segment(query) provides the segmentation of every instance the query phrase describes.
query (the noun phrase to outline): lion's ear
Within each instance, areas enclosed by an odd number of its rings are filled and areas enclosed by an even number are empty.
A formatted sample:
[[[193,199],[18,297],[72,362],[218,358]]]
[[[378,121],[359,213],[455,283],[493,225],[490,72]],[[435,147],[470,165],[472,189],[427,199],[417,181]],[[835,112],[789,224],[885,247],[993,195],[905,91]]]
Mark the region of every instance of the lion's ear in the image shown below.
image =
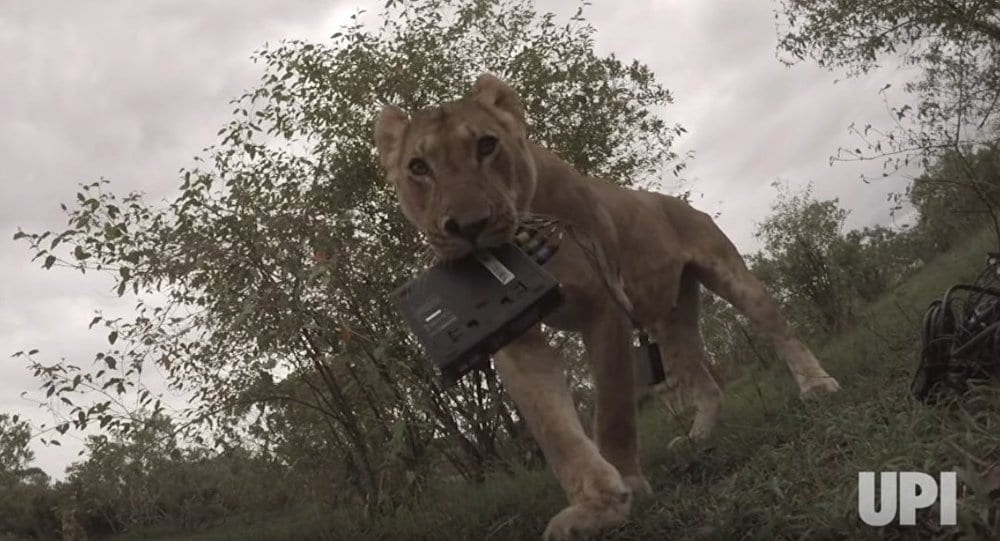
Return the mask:
[[[380,113],[375,124],[374,137],[381,165],[388,171],[392,172],[392,167],[398,160],[402,145],[402,141],[405,130],[409,123],[408,115],[401,109],[393,105],[386,105]]]
[[[496,109],[508,115],[517,122],[518,126],[523,129],[526,122],[524,110],[521,101],[514,90],[503,81],[491,74],[485,73],[478,77],[472,88],[471,96],[479,102],[488,107]]]

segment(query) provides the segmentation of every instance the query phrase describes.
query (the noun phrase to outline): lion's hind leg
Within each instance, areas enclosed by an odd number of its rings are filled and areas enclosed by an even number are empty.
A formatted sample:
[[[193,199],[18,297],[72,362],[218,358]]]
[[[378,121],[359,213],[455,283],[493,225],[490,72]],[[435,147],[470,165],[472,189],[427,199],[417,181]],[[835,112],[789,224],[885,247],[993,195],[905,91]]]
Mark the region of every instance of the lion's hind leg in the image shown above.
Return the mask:
[[[699,330],[699,304],[700,286],[689,270],[682,274],[676,306],[668,317],[652,327],[653,334],[659,345],[666,371],[676,374],[680,382],[679,389],[686,389],[690,394],[695,410],[695,417],[686,437],[675,438],[670,444],[670,449],[675,449],[680,445],[690,442],[699,443],[709,438],[718,422],[722,399],[722,391],[706,365],[708,360]]]
[[[796,338],[773,298],[756,276],[750,272],[741,256],[733,245],[723,237],[724,241],[716,253],[702,261],[695,262],[700,282],[731,304],[766,334],[778,356],[786,363],[800,390],[800,395],[804,398],[839,390],[839,383],[826,372],[809,348]]]

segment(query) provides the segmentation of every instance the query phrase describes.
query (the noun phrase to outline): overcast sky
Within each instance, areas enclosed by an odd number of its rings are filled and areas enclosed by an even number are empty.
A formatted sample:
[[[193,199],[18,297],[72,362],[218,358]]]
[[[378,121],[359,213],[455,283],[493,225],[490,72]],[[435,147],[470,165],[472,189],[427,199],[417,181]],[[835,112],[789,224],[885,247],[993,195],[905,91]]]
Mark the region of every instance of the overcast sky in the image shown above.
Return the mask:
[[[95,308],[111,315],[128,315],[130,304],[117,300],[106,281],[61,270],[43,271],[30,262],[25,244],[9,240],[18,228],[37,231],[64,226],[59,202],[72,203],[78,184],[105,177],[118,192],[140,189],[156,197],[167,197],[177,186],[177,171],[212,142],[231,110],[228,101],[255,83],[261,71],[248,58],[259,46],[285,38],[325,39],[361,6],[377,12],[382,3],[308,0],[145,0],[65,0],[61,2],[4,2],[0,10],[0,239],[0,412],[16,412],[43,423],[48,414],[20,397],[20,392],[38,388],[21,361],[7,357],[17,350],[40,348],[40,360],[51,362],[63,357],[86,364],[105,343],[105,334],[86,330]],[[879,164],[827,164],[830,155],[851,141],[846,129],[851,122],[884,121],[887,117],[877,89],[900,78],[898,73],[884,71],[863,79],[834,82],[839,76],[805,64],[786,69],[775,57],[774,5],[769,1],[723,0],[655,0],[630,2],[594,0],[589,12],[599,51],[647,63],[676,98],[667,115],[689,130],[677,149],[697,152],[686,173],[702,196],[693,202],[703,210],[721,213],[720,222],[744,253],[755,248],[752,233],[774,198],[773,180],[781,180],[797,186],[813,181],[817,197],[838,197],[851,212],[850,227],[889,222],[886,192],[903,187],[904,178],[867,186],[857,179],[861,172],[877,173]],[[66,438],[62,447],[35,446],[38,465],[57,477],[80,449],[80,443]],[[564,3],[551,0],[538,2],[541,9],[570,10]]]

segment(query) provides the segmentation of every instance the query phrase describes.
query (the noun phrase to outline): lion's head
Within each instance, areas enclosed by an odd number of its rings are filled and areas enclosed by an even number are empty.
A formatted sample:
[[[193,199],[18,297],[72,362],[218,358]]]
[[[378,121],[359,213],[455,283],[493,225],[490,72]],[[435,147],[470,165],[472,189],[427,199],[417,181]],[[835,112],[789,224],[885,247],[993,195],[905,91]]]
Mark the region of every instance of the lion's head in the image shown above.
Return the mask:
[[[534,195],[536,184],[535,164],[527,142],[524,112],[516,93],[507,85],[490,74],[479,76],[467,97],[408,115],[396,106],[386,106],[378,117],[375,128],[375,140],[381,163],[395,188],[402,211],[409,221],[426,235],[431,246],[443,260],[459,259],[476,247],[496,246],[510,240],[518,225],[519,215],[526,211]]]

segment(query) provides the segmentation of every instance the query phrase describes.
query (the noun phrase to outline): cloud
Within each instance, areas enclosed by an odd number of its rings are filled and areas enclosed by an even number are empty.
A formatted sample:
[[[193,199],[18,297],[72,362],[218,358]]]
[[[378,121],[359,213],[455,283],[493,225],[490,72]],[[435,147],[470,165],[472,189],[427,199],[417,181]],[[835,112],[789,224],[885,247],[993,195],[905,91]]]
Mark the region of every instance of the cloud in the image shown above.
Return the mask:
[[[768,4],[731,0],[713,2],[649,1],[645,9],[626,10],[615,4],[597,4],[593,8],[605,11],[614,23],[599,25],[598,46],[627,58],[635,57],[648,64],[673,94],[676,102],[667,113],[690,131],[679,143],[679,148],[697,153],[685,174],[694,181],[692,187],[703,195],[693,203],[707,211],[721,213],[720,224],[744,253],[758,249],[752,234],[756,223],[765,218],[776,192],[769,185],[776,180],[788,180],[794,187],[813,181],[817,197],[839,197],[843,206],[852,209],[849,227],[884,223],[888,218],[887,192],[904,188],[907,179],[897,178],[870,185],[859,182],[861,172],[879,172],[877,163],[829,165],[828,159],[840,146],[852,144],[846,127],[852,122],[882,122],[888,119],[877,91],[887,82],[898,83],[901,75],[885,70],[863,78],[837,81],[839,76],[807,63],[787,68],[776,59],[777,39],[772,8]]]
[[[85,330],[93,308],[126,315],[130,304],[113,296],[108,282],[66,271],[43,272],[28,262],[24,245],[8,241],[18,226],[40,231],[64,225],[57,203],[72,201],[78,183],[107,177],[116,191],[143,190],[156,200],[176,190],[177,171],[209,144],[230,113],[229,100],[254,84],[261,70],[248,59],[254,50],[284,38],[323,39],[360,6],[376,12],[382,4],[309,0],[257,0],[253,2],[186,0],[68,2],[11,2],[0,16],[0,86],[5,90],[0,105],[0,298],[0,355],[39,346],[51,361],[62,357],[87,359],[104,344],[104,334]],[[774,193],[769,183],[782,178],[797,186],[812,180],[820,197],[838,197],[852,211],[852,226],[886,221],[885,190],[900,188],[901,182],[865,186],[856,179],[861,171],[877,169],[875,164],[828,165],[828,156],[850,141],[845,128],[853,121],[877,120],[886,116],[876,90],[899,77],[889,71],[833,85],[836,76],[806,64],[785,69],[775,58],[774,16],[768,3],[739,1],[694,2],[677,0],[642,0],[635,2],[595,2],[586,13],[596,28],[597,50],[648,64],[676,98],[666,115],[689,129],[679,148],[698,152],[686,173],[702,196],[694,203],[705,210],[721,212],[720,223],[744,252],[754,249],[753,224],[766,216]],[[38,422],[47,416],[18,397],[37,384],[16,360],[0,363],[0,411],[20,410]],[[57,475],[79,450],[79,443],[61,448],[38,448],[40,466]],[[537,6],[569,16],[575,4],[545,0]]]

